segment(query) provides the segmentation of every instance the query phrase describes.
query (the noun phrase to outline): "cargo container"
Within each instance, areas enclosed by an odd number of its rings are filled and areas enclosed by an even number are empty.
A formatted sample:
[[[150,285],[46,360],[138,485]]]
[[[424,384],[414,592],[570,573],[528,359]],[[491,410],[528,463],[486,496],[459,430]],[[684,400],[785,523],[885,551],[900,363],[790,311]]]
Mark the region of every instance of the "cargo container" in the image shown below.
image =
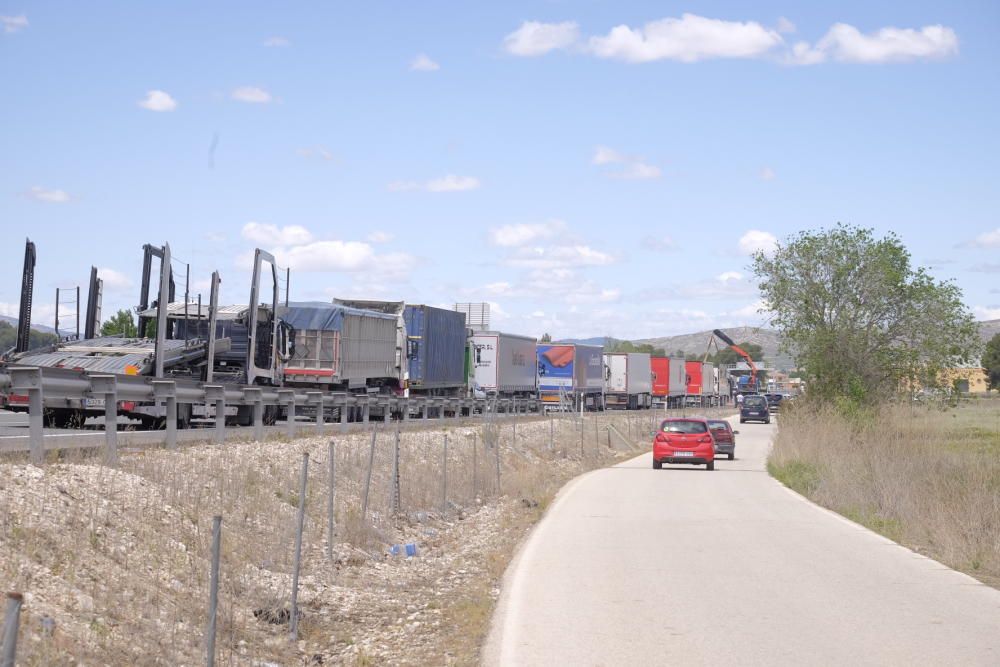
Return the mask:
[[[682,357],[651,357],[651,369],[653,374],[652,393],[654,403],[662,406],[675,407],[682,402],[687,389],[685,361]]]
[[[685,361],[686,381],[686,395],[691,396],[701,396],[702,392],[702,362],[698,361]]]
[[[703,362],[701,375],[702,379],[702,383],[701,392],[703,396],[717,396],[718,392],[717,377],[715,367],[712,363]]]
[[[537,366],[539,389],[542,400],[553,405],[558,405],[563,409],[571,409],[604,410],[604,384],[605,380],[603,354],[603,346],[597,346],[578,344],[544,344],[537,347]]]
[[[279,315],[284,322],[294,328],[294,352],[284,367],[284,381],[287,386],[320,386],[326,389],[366,390],[373,389],[388,391],[400,389],[402,377],[401,356],[397,340],[397,315],[319,302],[304,302],[279,308]]]
[[[491,395],[506,397],[522,396],[527,397],[537,396],[537,377],[535,367],[535,357],[536,339],[528,337],[498,332],[476,332],[469,338],[470,348],[470,388]]]
[[[632,410],[649,408],[652,404],[652,380],[651,357],[646,353],[612,353],[603,355],[605,367],[605,404],[608,409],[614,408]]]
[[[464,313],[423,305],[407,305],[403,311],[407,340],[406,350],[408,371],[408,385],[411,391],[418,394],[457,395],[464,393],[467,377],[465,364],[467,336]]]

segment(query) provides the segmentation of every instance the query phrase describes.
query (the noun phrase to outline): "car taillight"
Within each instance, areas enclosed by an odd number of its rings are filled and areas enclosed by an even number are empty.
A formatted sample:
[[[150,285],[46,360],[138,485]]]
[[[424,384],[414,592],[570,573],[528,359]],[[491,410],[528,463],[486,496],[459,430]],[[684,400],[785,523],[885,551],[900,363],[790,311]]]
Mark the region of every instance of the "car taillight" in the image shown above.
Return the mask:
[[[710,436],[703,436],[698,439],[698,443],[699,442],[703,443],[712,442],[712,437]]]
[[[668,438],[662,433],[658,433],[655,438],[655,442],[660,443],[664,443],[668,442]]]

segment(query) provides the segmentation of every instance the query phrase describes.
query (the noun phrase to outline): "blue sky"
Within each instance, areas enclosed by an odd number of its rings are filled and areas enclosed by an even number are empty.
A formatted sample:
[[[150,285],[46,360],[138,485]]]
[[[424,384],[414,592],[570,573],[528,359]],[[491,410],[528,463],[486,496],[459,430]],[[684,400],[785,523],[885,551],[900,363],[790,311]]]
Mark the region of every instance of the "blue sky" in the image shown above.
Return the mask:
[[[490,301],[496,328],[536,335],[646,337],[743,324],[764,325],[746,254],[795,232],[845,222],[900,234],[917,263],[958,282],[978,319],[1000,318],[1000,41],[1000,5],[990,2],[737,3],[723,2],[366,3],[361,10],[328,3],[24,3],[0,1],[0,219],[4,230],[0,314],[16,315],[24,235],[38,245],[35,322],[51,325],[54,288],[84,285],[93,263],[106,280],[105,311],[136,305],[142,244],[169,242],[179,265],[191,263],[193,290],[204,292],[213,268],[223,275],[223,303],[247,301],[249,256],[255,244],[273,251],[291,271],[293,300],[366,297],[445,305],[458,301]]]

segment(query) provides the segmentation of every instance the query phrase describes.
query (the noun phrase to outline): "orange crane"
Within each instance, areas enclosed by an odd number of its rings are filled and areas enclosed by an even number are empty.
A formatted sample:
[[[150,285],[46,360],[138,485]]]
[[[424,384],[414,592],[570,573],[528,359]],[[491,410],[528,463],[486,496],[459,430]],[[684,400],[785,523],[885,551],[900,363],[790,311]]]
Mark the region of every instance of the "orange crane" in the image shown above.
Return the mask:
[[[712,333],[729,346],[746,361],[751,371],[749,386],[752,391],[757,391],[757,378],[758,368],[749,354],[741,348],[729,337],[721,330],[715,329]]]

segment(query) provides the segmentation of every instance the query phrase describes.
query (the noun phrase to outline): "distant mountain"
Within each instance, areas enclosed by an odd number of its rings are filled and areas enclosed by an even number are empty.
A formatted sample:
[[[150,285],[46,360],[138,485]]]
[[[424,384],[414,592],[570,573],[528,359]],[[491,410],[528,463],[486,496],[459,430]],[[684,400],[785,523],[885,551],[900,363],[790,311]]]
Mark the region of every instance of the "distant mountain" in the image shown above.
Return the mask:
[[[54,328],[44,325],[32,323],[31,328],[36,331],[54,334],[55,330]],[[6,322],[16,328],[18,325],[18,318],[4,315],[0,315],[0,321]]]
[[[613,341],[616,339],[601,336],[603,337],[596,337],[577,339],[579,338],[570,338],[553,341],[553,343],[562,344],[600,345],[601,346],[607,345],[609,341]]]
[[[989,341],[994,336],[1000,332],[1000,319],[996,319],[979,322],[980,328],[980,334],[983,341]]]
[[[768,329],[749,327],[733,327],[722,330],[738,344],[748,342],[760,345],[763,350],[765,365],[780,369],[789,369],[794,367],[794,361],[791,356],[779,351],[781,339],[777,331]],[[727,346],[715,338],[713,332],[709,330],[696,333],[636,340],[632,342],[639,343],[648,343],[662,348],[670,354],[680,351],[691,354],[702,354],[708,349],[710,340],[714,339],[721,349]],[[712,354],[716,353],[713,347]]]

